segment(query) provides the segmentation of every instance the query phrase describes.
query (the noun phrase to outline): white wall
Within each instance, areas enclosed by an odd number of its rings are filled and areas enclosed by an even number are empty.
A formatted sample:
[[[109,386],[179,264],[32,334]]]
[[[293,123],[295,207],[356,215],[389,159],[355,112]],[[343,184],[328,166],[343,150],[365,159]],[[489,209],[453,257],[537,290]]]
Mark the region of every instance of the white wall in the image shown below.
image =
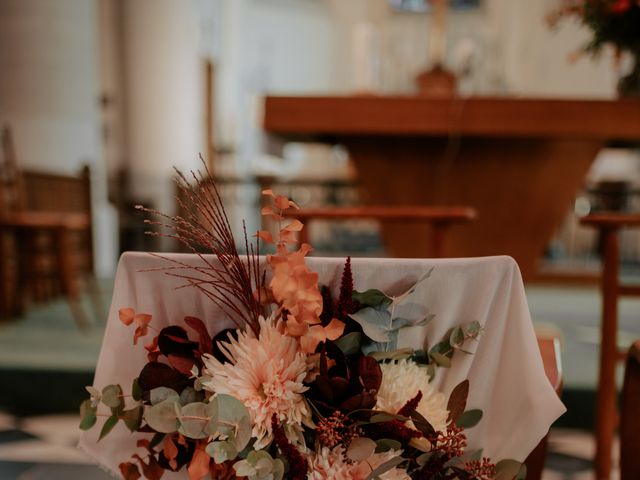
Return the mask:
[[[98,163],[101,153],[100,126],[99,122],[96,20],[96,4],[94,0],[1,0],[0,5],[0,102],[0,123],[10,123],[13,128],[19,165],[25,168],[34,168],[45,171],[76,174],[84,163]]]

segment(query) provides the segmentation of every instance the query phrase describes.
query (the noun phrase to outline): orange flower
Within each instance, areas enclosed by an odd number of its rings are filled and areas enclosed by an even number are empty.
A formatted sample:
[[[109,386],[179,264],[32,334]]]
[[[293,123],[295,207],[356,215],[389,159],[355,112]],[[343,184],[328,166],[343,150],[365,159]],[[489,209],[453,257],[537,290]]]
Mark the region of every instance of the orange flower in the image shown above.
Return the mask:
[[[134,333],[133,342],[136,346],[139,337],[147,335],[150,321],[152,320],[152,316],[148,314],[136,314],[133,308],[123,308],[118,311],[120,320],[124,325],[128,326],[135,322],[137,327]]]
[[[272,278],[269,285],[273,298],[286,313],[286,335],[299,338],[301,350],[306,353],[313,353],[319,343],[328,339],[333,340],[339,337],[344,329],[344,323],[334,318],[326,327],[321,324],[320,316],[322,312],[323,302],[318,286],[318,274],[310,270],[305,263],[305,257],[312,249],[310,245],[304,244],[296,251],[289,251],[287,245],[296,244],[296,233],[302,231],[303,225],[299,220],[294,220],[287,225],[282,227],[283,212],[291,208],[298,208],[296,204],[284,196],[274,195],[272,191],[266,190],[262,193],[272,198],[273,206],[263,207],[262,213],[275,219],[281,224],[276,241],[269,232],[258,232],[258,236],[264,241],[276,244],[277,254],[268,256],[268,260],[272,271]]]

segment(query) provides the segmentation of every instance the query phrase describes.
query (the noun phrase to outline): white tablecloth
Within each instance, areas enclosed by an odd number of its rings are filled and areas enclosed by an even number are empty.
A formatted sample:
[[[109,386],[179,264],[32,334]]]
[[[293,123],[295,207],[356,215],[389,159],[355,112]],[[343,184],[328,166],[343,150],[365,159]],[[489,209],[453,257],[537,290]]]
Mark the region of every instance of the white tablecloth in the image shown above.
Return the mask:
[[[467,408],[481,408],[485,414],[479,425],[468,431],[470,449],[484,447],[484,453],[496,460],[510,458],[522,461],[547,432],[550,426],[565,410],[546,378],[532,325],[519,269],[511,258],[502,256],[464,259],[351,259],[355,288],[361,291],[374,287],[392,295],[401,293],[425,272],[433,267],[433,272],[424,284],[424,301],[435,318],[427,326],[405,328],[400,333],[398,346],[422,349],[426,335],[431,346],[441,340],[451,327],[478,320],[485,330],[472,355],[456,354],[451,369],[439,369],[434,383],[447,396],[456,385],[465,379],[471,380]],[[120,260],[116,276],[113,298],[93,386],[100,389],[109,384],[119,383],[128,394],[132,382],[147,361],[144,346],[152,336],[152,332],[135,348],[132,344],[133,327],[126,327],[118,320],[118,309],[128,307],[153,315],[152,325],[157,328],[182,322],[184,316],[196,316],[206,322],[211,334],[230,326],[212,302],[193,288],[176,289],[182,282],[159,271],[141,271],[170,265],[165,261],[144,253],[125,253]],[[81,436],[80,447],[103,466],[118,473],[118,463],[128,460],[135,447],[135,438],[121,423],[104,439],[98,443],[97,439],[103,419],[99,419],[98,425]],[[320,275],[320,283],[327,285],[337,294],[344,258],[310,258],[307,263]],[[197,266],[201,260],[195,255],[172,254],[172,258]]]

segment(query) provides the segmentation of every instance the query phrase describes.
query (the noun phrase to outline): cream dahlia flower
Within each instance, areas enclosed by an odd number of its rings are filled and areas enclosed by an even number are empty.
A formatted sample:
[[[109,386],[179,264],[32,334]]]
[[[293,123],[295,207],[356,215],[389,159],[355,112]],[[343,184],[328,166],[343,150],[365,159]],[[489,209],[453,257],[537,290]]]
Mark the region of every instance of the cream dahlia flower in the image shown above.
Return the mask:
[[[203,374],[212,378],[202,384],[205,389],[216,394],[228,394],[241,401],[249,412],[253,425],[252,436],[256,438],[254,448],[258,450],[270,444],[273,438],[271,420],[274,414],[280,420],[290,441],[302,444],[302,424],[313,427],[310,409],[303,395],[307,388],[303,385],[303,381],[308,372],[306,356],[299,351],[299,345],[297,339],[284,335],[282,323],[260,318],[260,332],[257,339],[251,330],[240,333],[237,340],[232,339],[218,344],[229,362],[222,363],[210,355],[204,355],[203,360],[205,365]]]
[[[395,414],[411,399],[417,395],[418,391],[422,391],[422,397],[416,409],[437,431],[446,431],[448,414],[447,403],[444,394],[438,391],[430,384],[427,369],[411,360],[404,359],[380,364],[383,376],[381,386],[378,392],[376,409]]]
[[[307,480],[366,480],[372,471],[393,458],[401,455],[402,451],[398,451],[390,450],[383,453],[373,454],[368,458],[359,462],[348,461],[342,446],[338,446],[332,449],[326,447],[322,447],[319,452],[311,454],[309,458],[309,472],[307,476]],[[376,477],[382,480],[410,480],[410,477],[403,468],[394,468]]]

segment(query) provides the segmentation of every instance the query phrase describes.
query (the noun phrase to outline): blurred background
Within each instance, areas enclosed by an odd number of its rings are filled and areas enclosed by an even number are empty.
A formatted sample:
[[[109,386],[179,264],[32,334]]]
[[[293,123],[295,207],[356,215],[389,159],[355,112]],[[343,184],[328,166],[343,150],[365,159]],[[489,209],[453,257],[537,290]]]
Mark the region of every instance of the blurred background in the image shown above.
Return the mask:
[[[438,7],[417,0],[0,0],[0,122],[2,145],[0,214],[10,215],[0,231],[0,316],[0,427],[0,463],[0,478],[39,478],[38,462],[62,469],[75,465],[59,478],[102,478],[68,447],[75,437],[75,423],[58,414],[75,410],[92,379],[108,309],[118,256],[126,250],[173,251],[181,248],[169,240],[145,235],[144,219],[133,207],[140,204],[171,214],[178,212],[174,167],[186,172],[207,166],[220,187],[234,230],[240,232],[245,219],[249,233],[260,228],[260,192],[265,186],[292,197],[301,207],[359,205],[379,201],[360,161],[355,163],[351,139],[324,127],[301,134],[295,122],[309,123],[304,109],[296,110],[289,136],[286,127],[265,127],[265,97],[294,96],[417,98],[424,94],[415,78],[442,65],[455,81],[455,109],[477,98],[595,100],[618,104],[618,79],[632,68],[633,57],[604,47],[597,56],[575,53],[592,38],[592,31],[573,18],[551,28],[547,17],[562,3],[555,0],[461,0],[450,2],[445,22],[439,23]],[[640,210],[640,154],[626,133],[599,143],[576,179],[570,180],[544,244],[523,268],[531,310],[538,330],[558,332],[563,337],[564,397],[570,411],[559,423],[558,449],[547,478],[589,478],[592,444],[577,432],[592,429],[599,341],[600,301],[598,286],[601,244],[597,230],[579,225],[579,216],[599,210],[627,212]],[[407,254],[389,246],[384,233],[376,222],[360,220],[347,222],[314,222],[310,235],[317,254],[382,256]],[[640,231],[623,231],[620,245],[623,277],[632,279],[640,277]],[[638,301],[622,301],[619,340],[624,348],[640,335]],[[444,135],[445,150],[456,162],[457,135]],[[540,202],[553,194],[539,187],[527,201]],[[565,181],[552,173],[539,184]],[[445,199],[450,204],[472,203],[462,197]],[[454,238],[453,253],[467,251]],[[563,159],[572,163],[572,150],[565,150]],[[640,122],[633,114],[620,122]],[[544,224],[544,212],[531,220]],[[518,123],[519,109],[513,109],[513,122]],[[516,231],[526,241],[529,231]],[[597,117],[586,128],[597,128]],[[523,208],[517,203],[504,208]]]

